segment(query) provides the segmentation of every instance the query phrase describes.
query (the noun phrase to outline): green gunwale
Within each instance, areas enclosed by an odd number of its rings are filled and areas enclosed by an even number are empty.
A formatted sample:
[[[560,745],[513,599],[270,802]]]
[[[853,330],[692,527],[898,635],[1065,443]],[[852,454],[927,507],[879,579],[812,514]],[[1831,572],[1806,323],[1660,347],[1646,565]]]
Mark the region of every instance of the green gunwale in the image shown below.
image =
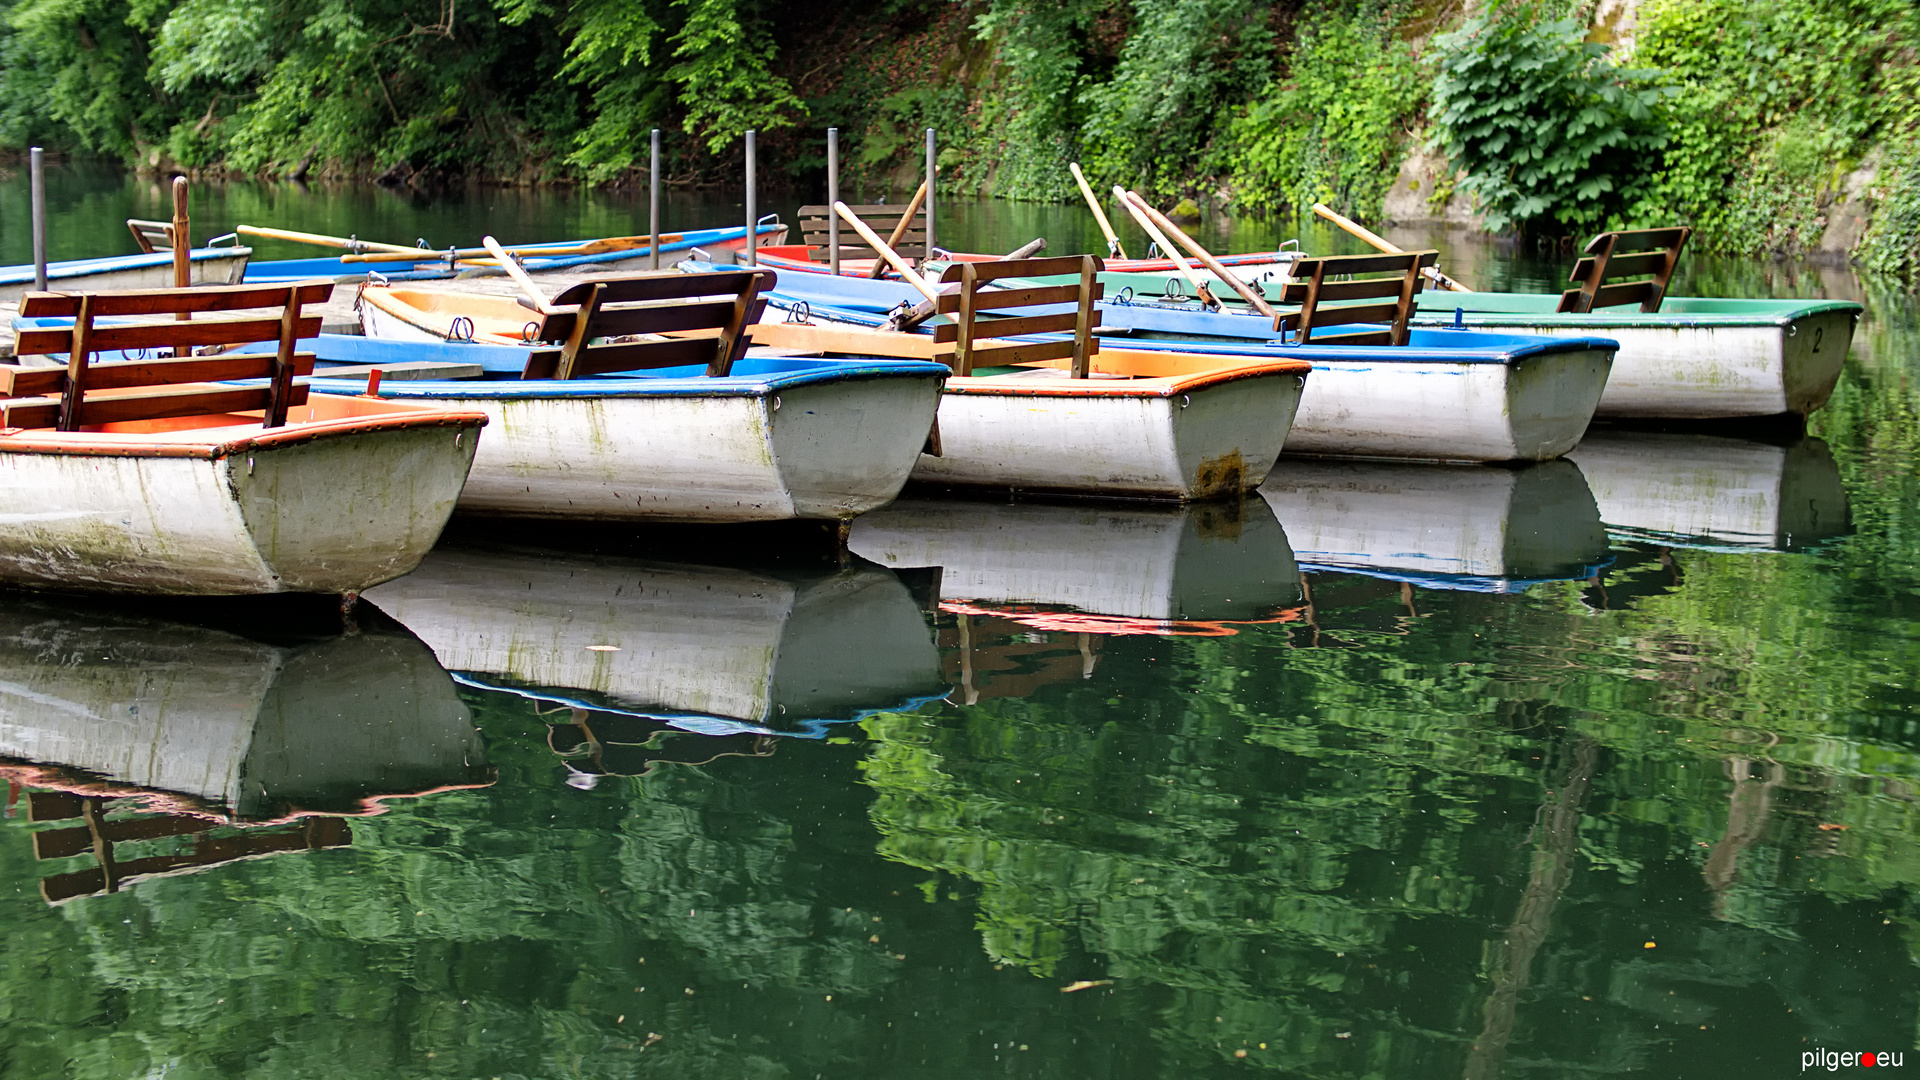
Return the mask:
[[[1558,295],[1541,294],[1423,291],[1417,299],[1416,322],[1427,323],[1450,320],[1456,308],[1463,311],[1466,321],[1473,326],[1601,328],[1697,326],[1704,327],[1782,326],[1812,315],[1836,311],[1860,313],[1863,306],[1849,301],[1787,299],[1783,300],[1668,297],[1658,313],[1646,313],[1630,310],[1575,314],[1557,313]]]

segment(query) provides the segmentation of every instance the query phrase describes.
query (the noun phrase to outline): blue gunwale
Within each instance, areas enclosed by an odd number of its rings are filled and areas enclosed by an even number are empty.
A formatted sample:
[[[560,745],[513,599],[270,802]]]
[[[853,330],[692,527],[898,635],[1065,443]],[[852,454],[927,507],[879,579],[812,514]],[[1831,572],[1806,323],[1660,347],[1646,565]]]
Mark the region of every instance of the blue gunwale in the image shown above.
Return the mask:
[[[170,251],[52,262],[47,264],[47,273],[50,286],[56,281],[105,273],[170,265],[173,257]],[[237,254],[248,255],[251,249],[243,247],[205,247],[191,250],[189,256],[193,263],[219,258],[230,258]],[[30,284],[35,280],[34,266],[27,264],[0,268],[0,285]]]

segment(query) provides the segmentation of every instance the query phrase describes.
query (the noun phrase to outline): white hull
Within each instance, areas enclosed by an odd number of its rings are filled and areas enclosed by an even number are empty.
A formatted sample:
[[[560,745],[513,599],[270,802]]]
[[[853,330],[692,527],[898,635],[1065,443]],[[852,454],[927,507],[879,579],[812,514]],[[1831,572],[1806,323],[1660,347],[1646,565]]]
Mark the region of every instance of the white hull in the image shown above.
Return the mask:
[[[1280,452],[1301,401],[1302,375],[1277,371],[1168,394],[1087,392],[1089,380],[1021,378],[1022,394],[973,391],[998,379],[953,379],[941,401],[938,421],[943,455],[923,455],[911,478],[920,482],[1134,498],[1188,500],[1234,495],[1261,483]]]
[[[1040,605],[1096,614],[1161,621],[1258,619],[1301,601],[1300,575],[1286,536],[1262,500],[1173,508],[906,500],[863,517],[854,526],[849,545],[858,554],[888,567],[941,567],[941,598],[993,604]]]
[[[457,397],[458,389],[436,391],[433,403],[487,413],[491,423],[458,506],[463,513],[611,521],[745,522],[801,519],[844,520],[891,501],[903,486],[926,437],[939,396],[940,376],[926,372],[845,379],[787,387],[763,394],[651,395],[633,393],[627,380],[605,396]],[[395,385],[388,396],[403,397],[409,388]]]
[[[1821,440],[1808,438],[1786,447],[1708,435],[1601,431],[1591,434],[1570,456],[1586,475],[1606,526],[1624,535],[1671,545],[1789,550],[1847,533],[1848,503],[1836,462]]]
[[[508,677],[522,684],[599,697],[617,708],[736,721],[756,728],[789,729],[809,718],[845,719],[945,691],[937,652],[919,607],[895,574],[872,567],[797,575],[542,552],[525,554],[454,547],[436,551],[416,574],[371,592],[368,598],[418,633],[450,669]],[[691,721],[694,730],[727,730]]]
[[[1547,460],[1562,455],[1578,443],[1609,380],[1609,353],[1603,349],[1529,355],[1504,364],[1397,360],[1382,362],[1316,362],[1285,449],[1290,454],[1486,462]]]
[[[1260,491],[1285,529],[1302,564],[1402,578],[1434,587],[1504,591],[1524,581],[1585,576],[1609,560],[1608,540],[1593,498],[1578,468],[1562,460],[1513,469],[1477,466],[1288,461],[1277,469]]]
[[[43,605],[14,606],[0,614],[0,757],[79,770],[116,785],[187,797],[189,807],[243,819],[275,817],[293,809],[357,812],[368,797],[467,785],[487,779],[484,748],[450,678],[418,640],[401,631],[362,632],[289,647],[270,645],[221,630],[106,611],[61,611]]]
[[[239,443],[197,456],[37,453],[8,443],[0,451],[0,489],[9,493],[9,507],[0,513],[0,583],[72,590],[217,595],[299,592],[334,594],[353,593],[409,572],[434,544],[454,507],[474,454],[478,431],[467,423],[311,434],[308,438],[262,439],[260,428],[234,429]],[[76,435],[74,439],[106,440],[112,436]]]
[[[1490,316],[1478,316],[1475,328],[1562,337],[1605,336],[1621,345],[1595,415],[1602,418],[1717,419],[1812,413],[1825,404],[1835,386],[1850,345],[1855,317],[1850,311],[1820,311],[1783,324],[1624,326],[1502,326],[1487,322]]]

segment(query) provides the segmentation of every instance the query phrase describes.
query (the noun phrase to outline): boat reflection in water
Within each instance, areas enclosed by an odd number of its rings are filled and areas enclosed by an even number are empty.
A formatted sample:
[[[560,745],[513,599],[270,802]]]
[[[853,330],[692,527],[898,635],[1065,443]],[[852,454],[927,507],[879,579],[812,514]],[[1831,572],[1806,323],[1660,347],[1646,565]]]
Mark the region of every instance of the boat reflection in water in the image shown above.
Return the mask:
[[[1592,430],[1570,456],[1587,477],[1606,527],[1621,536],[1676,547],[1793,551],[1849,533],[1848,503],[1836,462],[1822,439],[1803,437],[1786,445],[1706,434],[1647,432],[1604,429]]]
[[[1286,536],[1263,501],[1248,499],[1177,506],[1098,503],[990,503],[981,501],[909,499],[864,515],[854,523],[849,546],[863,557],[893,568],[939,568],[942,652],[960,704],[1001,696],[1025,696],[1043,684],[1091,677],[1105,636],[1134,634],[1219,636],[1235,633],[1235,624],[1290,621],[1303,598],[1298,569]]]
[[[444,543],[412,575],[368,592],[367,597],[415,630],[465,683],[522,695],[554,708],[550,745],[575,762],[575,784],[590,787],[593,774],[638,773],[660,760],[704,761],[723,753],[759,754],[771,748],[755,736],[821,737],[832,724],[945,696],[938,656],[920,605],[897,574],[872,566],[770,570],[673,563],[628,557]],[[731,738],[727,744],[662,740],[668,729]]]
[[[1597,505],[1579,468],[1562,459],[1516,467],[1290,460],[1267,479],[1260,492],[1286,528],[1307,570],[1338,570],[1391,579],[1426,588],[1491,592],[1517,592],[1536,582],[1590,578],[1612,561]]]
[[[380,800],[492,783],[482,743],[450,677],[422,643],[376,611],[362,610],[344,633],[335,607],[318,614],[293,605],[195,608],[206,619],[189,623],[111,607],[62,607],[11,598],[0,612],[0,773],[12,786],[9,815],[24,789],[29,820],[71,823],[34,834],[36,855],[42,860],[92,854],[98,865],[43,879],[42,893],[50,902],[116,890],[135,878],[193,871],[239,858],[350,844],[345,817],[378,813]]]

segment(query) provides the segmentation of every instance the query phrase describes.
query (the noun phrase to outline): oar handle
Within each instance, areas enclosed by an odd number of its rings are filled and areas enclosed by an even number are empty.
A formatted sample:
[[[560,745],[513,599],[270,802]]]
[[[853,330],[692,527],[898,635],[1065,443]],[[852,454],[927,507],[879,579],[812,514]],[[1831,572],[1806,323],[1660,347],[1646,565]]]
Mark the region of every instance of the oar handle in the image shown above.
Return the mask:
[[[535,305],[535,309],[544,315],[552,313],[547,297],[530,276],[491,235],[483,237],[483,245],[500,263],[503,268]]]
[[[895,251],[893,247],[883,240],[843,202],[836,201],[833,205],[834,211],[848,224],[912,286],[928,300],[938,304],[939,293]]]
[[[1138,193],[1128,191],[1129,204],[1136,206],[1160,227],[1167,232],[1189,251],[1216,276],[1226,283],[1256,310],[1269,319],[1275,318],[1276,314],[1261,294],[1252,289],[1174,223],[1146,202]]]
[[[1178,271],[1193,288],[1196,295],[1209,306],[1217,306],[1217,301],[1212,301],[1212,296],[1188,265],[1186,259],[1167,237],[1142,211],[1141,207],[1132,202],[1124,189],[1117,185],[1113,189],[1114,197],[1126,208],[1136,221],[1155,241],[1171,260]]]
[[[904,213],[892,230],[887,241],[888,247],[896,247],[909,229],[914,215],[918,213],[923,204],[927,194],[927,183],[922,181],[908,203]],[[870,279],[879,279],[883,273],[880,265],[877,261],[869,272]]]
[[[406,254],[419,254],[421,249],[348,238],[301,232],[240,225],[235,228],[236,232],[244,235],[331,247],[339,247],[349,251],[364,250],[385,251]]]
[[[1077,163],[1072,161],[1068,167],[1078,187],[1094,216],[1112,252],[1122,259],[1127,258],[1116,232]]]
[[[1402,249],[1348,218],[1320,203],[1314,203],[1313,212],[1366,243],[1385,253],[1405,253]],[[1433,267],[1427,267],[1422,272],[1435,284],[1452,291],[1472,291],[1470,288]]]

